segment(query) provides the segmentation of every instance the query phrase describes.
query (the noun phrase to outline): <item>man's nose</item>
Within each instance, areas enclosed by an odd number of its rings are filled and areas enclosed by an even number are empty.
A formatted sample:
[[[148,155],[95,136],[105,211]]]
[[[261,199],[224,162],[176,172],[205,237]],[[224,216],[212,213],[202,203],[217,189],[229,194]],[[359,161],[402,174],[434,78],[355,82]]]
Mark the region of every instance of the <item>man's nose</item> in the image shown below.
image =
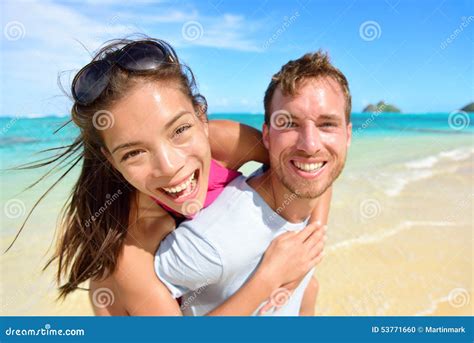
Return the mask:
[[[313,155],[321,149],[322,145],[321,138],[318,129],[315,125],[311,125],[307,124],[300,128],[299,137],[297,145],[298,149],[303,151],[309,155]]]

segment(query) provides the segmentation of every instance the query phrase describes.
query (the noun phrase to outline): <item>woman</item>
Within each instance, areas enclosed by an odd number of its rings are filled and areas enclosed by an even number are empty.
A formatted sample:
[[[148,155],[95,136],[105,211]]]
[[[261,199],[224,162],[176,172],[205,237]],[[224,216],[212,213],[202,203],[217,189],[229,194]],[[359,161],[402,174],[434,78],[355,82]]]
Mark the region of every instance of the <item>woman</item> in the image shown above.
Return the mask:
[[[114,42],[102,49],[91,62],[78,73],[73,82],[72,92],[75,101],[72,110],[72,119],[82,132],[62,154],[40,165],[71,163],[70,167],[61,178],[82,160],[81,171],[64,213],[58,246],[55,254],[49,262],[58,261],[57,279],[60,284],[64,276],[68,280],[59,287],[61,297],[65,297],[87,280],[92,280],[90,293],[96,314],[103,315],[181,315],[179,305],[153,272],[153,256],[160,242],[185,216],[190,217],[203,206],[207,206],[218,194],[223,185],[237,175],[225,167],[237,168],[248,160],[267,161],[263,147],[252,149],[259,140],[259,133],[251,128],[227,122],[207,123],[205,99],[196,92],[194,77],[190,70],[181,65],[172,47],[163,41],[149,39],[138,41],[125,40]],[[256,273],[235,295],[208,315],[249,315],[278,288],[301,279],[321,258],[323,231],[312,225],[297,234],[284,234],[273,241]],[[97,301],[99,292],[104,290],[112,293],[114,301],[105,307]],[[209,178],[212,173],[220,175],[217,181],[213,177]],[[210,183],[215,187],[211,197]],[[211,155],[220,159],[213,162]],[[250,153],[247,157],[241,151]],[[228,133],[224,138],[222,132]]]

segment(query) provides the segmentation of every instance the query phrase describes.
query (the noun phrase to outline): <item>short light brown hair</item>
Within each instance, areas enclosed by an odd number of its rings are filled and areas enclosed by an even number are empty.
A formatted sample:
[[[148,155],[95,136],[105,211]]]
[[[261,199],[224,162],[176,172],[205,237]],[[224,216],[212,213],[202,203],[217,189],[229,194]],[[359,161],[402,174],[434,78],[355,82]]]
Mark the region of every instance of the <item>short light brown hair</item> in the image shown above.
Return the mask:
[[[275,91],[279,86],[284,96],[288,95],[293,96],[297,94],[299,88],[303,82],[311,78],[320,78],[329,77],[335,80],[340,86],[343,92],[346,102],[345,111],[346,123],[350,123],[351,103],[351,96],[347,79],[341,71],[331,64],[329,57],[327,53],[320,50],[314,53],[308,53],[296,60],[292,60],[285,64],[278,73],[274,75],[265,93],[264,101],[265,117],[265,123],[269,125],[272,111],[271,104]]]

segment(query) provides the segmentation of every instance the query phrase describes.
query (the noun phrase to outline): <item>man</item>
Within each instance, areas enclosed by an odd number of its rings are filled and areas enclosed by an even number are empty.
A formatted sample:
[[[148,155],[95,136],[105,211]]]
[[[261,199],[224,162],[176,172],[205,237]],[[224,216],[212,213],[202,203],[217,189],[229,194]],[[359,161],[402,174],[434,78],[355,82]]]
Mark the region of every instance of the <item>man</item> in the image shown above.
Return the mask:
[[[343,74],[331,64],[327,55],[320,51],[289,62],[272,78],[264,97],[265,121],[263,128],[263,139],[270,156],[270,167],[259,171],[248,178],[241,176],[231,182],[212,205],[202,211],[191,221],[185,222],[162,242],[155,258],[155,271],[176,298],[182,296],[184,314],[205,315],[235,293],[253,273],[273,238],[287,231],[298,231],[304,228],[312,211],[323,194],[340,174],[345,164],[347,150],[350,144],[352,128],[350,121],[351,99],[347,80]],[[287,316],[298,315],[304,292],[312,276],[309,272],[286,301],[269,314]]]

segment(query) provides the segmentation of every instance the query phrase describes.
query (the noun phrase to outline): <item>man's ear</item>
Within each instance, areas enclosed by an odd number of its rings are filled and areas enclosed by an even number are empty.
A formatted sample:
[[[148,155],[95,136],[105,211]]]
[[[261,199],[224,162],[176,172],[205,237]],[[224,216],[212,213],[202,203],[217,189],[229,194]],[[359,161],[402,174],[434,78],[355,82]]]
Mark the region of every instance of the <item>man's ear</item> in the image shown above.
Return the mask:
[[[269,127],[265,122],[262,127],[262,137],[263,143],[267,150],[269,150]]]
[[[349,148],[351,144],[352,136],[352,123],[349,123],[347,126],[347,148]]]

